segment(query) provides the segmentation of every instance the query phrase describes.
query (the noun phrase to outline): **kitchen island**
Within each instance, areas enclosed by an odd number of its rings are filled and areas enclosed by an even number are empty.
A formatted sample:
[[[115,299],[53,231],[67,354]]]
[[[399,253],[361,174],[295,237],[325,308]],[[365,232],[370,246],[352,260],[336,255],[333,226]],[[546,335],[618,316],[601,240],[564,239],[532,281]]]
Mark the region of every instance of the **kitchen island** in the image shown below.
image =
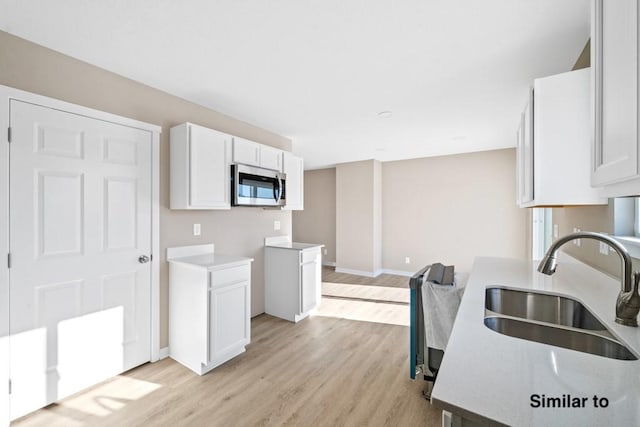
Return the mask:
[[[640,356],[640,328],[620,325],[614,322],[616,298],[620,289],[620,282],[562,253],[554,276],[546,276],[536,271],[537,263],[501,258],[477,258],[464,294],[432,395],[432,403],[453,414],[453,425],[463,419],[463,425],[564,426],[640,425],[640,360],[619,360],[512,337],[498,333],[485,326],[485,288],[495,286],[552,293],[568,296],[581,302],[636,356]]]

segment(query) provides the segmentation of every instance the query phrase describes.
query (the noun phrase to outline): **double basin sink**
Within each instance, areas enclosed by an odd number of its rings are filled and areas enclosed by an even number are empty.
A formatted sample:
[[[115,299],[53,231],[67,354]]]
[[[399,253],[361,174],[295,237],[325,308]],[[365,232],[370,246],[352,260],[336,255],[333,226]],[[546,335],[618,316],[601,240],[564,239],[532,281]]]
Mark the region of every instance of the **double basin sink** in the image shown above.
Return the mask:
[[[620,360],[637,360],[638,358],[622,343],[580,302],[568,297],[538,292],[518,290],[501,287],[487,287],[485,293],[485,311],[484,324],[490,329],[499,333],[513,337]]]

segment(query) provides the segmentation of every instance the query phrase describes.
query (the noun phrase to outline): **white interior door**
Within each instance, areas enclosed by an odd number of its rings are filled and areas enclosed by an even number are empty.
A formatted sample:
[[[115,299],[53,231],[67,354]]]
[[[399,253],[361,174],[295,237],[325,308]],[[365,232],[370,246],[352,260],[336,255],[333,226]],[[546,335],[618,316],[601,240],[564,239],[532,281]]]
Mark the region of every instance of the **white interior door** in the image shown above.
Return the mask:
[[[150,360],[150,318],[151,264],[140,258],[151,254],[151,132],[24,102],[12,100],[10,106],[10,125],[13,133],[10,148],[10,275],[11,419],[16,418],[102,380]]]

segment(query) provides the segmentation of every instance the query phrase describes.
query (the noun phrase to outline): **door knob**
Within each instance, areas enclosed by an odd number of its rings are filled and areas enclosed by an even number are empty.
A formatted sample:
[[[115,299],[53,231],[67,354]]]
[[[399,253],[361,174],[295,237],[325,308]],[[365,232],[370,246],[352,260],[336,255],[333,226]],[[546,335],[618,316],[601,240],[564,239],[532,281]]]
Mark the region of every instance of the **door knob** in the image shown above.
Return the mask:
[[[139,263],[143,263],[142,264],[146,263],[150,261],[150,259],[149,257],[145,255],[141,255],[138,259]]]

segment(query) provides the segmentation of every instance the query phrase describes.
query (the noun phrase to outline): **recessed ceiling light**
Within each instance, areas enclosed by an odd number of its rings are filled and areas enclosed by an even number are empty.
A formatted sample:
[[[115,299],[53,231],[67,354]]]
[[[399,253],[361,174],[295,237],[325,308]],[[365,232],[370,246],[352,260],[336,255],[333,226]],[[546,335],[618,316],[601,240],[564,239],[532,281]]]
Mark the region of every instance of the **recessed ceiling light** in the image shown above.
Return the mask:
[[[453,141],[463,141],[467,139],[467,136],[465,135],[457,135],[452,138]]]
[[[381,111],[383,112],[379,112],[378,115],[379,118],[388,118],[392,117],[392,111]]]
[[[379,152],[384,152],[385,150],[385,148],[383,147],[380,147],[376,148],[376,151]]]

